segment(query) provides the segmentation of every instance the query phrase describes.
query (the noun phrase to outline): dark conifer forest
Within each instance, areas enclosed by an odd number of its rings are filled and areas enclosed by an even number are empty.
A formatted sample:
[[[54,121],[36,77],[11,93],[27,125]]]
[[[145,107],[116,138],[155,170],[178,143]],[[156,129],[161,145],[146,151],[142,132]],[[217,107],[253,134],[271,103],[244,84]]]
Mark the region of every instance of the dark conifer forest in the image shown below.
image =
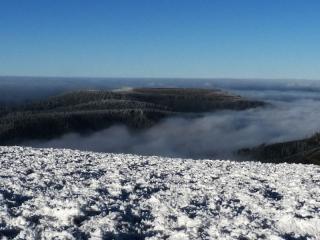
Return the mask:
[[[49,139],[70,132],[88,133],[102,129],[115,124],[122,124],[126,125],[132,129],[141,129],[150,127],[166,117],[184,114],[189,115],[226,109],[233,110],[240,110],[263,106],[264,102],[248,100],[219,90],[197,89],[159,88],[142,88],[125,91],[99,91],[93,90],[72,92],[48,98],[47,100],[37,101],[32,103],[8,107],[3,105],[0,109],[0,143],[5,144],[13,144],[26,139]]]

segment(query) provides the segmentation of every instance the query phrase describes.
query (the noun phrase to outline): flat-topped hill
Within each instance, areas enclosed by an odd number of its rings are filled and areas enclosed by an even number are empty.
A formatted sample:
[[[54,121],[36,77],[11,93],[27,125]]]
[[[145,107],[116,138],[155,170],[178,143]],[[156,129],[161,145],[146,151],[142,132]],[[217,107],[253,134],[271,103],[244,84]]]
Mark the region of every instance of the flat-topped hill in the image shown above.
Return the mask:
[[[263,106],[263,102],[243,98],[239,96],[218,90],[177,88],[140,88],[136,89],[110,91],[99,91],[93,90],[72,92],[57,96],[51,97],[46,100],[4,109],[0,113],[0,144],[17,143],[22,139],[52,138],[70,132],[78,132],[83,133],[99,130],[115,124],[123,124],[128,126],[133,129],[146,128],[152,126],[164,118],[171,116],[209,112],[221,110],[241,110]]]

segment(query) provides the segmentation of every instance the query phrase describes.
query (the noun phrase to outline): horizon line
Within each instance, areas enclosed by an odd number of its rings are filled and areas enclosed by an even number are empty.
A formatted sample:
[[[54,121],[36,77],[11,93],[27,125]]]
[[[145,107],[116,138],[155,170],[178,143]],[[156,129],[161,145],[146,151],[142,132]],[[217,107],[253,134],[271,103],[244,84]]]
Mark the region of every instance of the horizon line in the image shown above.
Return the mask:
[[[63,76],[59,75],[55,76],[45,75],[1,75],[0,73],[0,78],[8,77],[9,78],[48,78],[73,79],[71,78],[86,79],[165,79],[170,80],[168,79],[183,80],[250,80],[248,81],[255,80],[259,80],[280,81],[320,81],[320,79],[302,78],[274,78],[254,77],[201,77],[167,77],[169,76],[164,77],[158,76],[160,77],[150,77],[146,76],[142,77],[138,77],[132,76],[133,77],[121,76]]]

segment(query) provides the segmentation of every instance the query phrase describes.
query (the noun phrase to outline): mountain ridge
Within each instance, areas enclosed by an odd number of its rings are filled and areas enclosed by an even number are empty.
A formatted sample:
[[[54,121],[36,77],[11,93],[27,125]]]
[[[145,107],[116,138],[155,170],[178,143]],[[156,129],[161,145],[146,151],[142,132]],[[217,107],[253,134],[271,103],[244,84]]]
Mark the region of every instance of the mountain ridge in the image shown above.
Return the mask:
[[[5,144],[14,144],[24,139],[51,138],[56,137],[69,132],[85,132],[96,131],[110,126],[114,124],[123,124],[135,129],[147,128],[154,125],[158,122],[167,117],[180,115],[188,113],[197,114],[221,110],[242,110],[250,108],[262,107],[266,105],[264,102],[246,99],[223,91],[214,89],[174,88],[137,88],[137,89],[113,91],[98,90],[92,91],[82,91],[66,93],[62,95],[51,97],[46,100],[38,101],[30,104],[26,104],[5,109],[0,113],[0,143]]]

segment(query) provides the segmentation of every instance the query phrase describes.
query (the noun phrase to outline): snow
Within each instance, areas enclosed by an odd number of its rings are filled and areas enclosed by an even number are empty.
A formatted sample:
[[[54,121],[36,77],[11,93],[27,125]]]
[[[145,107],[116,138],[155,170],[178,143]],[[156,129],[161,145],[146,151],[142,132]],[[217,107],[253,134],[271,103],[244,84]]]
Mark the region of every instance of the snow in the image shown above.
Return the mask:
[[[132,155],[84,152],[72,150],[38,149],[19,147],[0,147],[0,239],[85,239],[259,239],[320,239],[320,167],[314,165],[276,164],[264,164],[256,162],[237,162],[213,160],[174,159],[152,156],[147,157]]]

